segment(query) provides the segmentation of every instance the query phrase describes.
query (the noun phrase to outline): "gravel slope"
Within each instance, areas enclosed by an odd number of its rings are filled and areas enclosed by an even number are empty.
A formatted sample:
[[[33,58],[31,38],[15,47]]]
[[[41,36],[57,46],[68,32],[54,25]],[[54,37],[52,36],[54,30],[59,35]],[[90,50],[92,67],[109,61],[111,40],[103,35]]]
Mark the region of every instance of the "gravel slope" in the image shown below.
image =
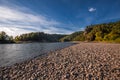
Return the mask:
[[[116,44],[100,43],[80,43],[75,45],[64,49],[53,52],[50,52],[48,55],[40,57],[17,64],[14,65],[9,67],[1,67],[0,70],[0,80],[120,80],[120,44]]]

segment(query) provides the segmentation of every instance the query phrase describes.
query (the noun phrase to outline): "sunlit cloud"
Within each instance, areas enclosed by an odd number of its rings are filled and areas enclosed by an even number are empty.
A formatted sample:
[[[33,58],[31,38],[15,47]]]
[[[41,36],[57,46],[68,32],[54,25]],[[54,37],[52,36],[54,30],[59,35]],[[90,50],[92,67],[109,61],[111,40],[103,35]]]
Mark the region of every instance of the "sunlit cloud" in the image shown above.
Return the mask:
[[[88,9],[89,12],[93,12],[96,11],[96,8],[92,8],[92,7]]]
[[[32,32],[41,31],[39,32],[53,33],[66,33],[66,32],[70,33],[70,31],[66,30],[61,28],[62,32],[60,30],[60,28],[55,27],[57,26],[61,26],[59,25],[63,24],[55,20],[51,19],[48,18],[44,16],[39,14],[40,15],[33,13],[29,13],[27,12],[33,12],[31,11],[26,12],[26,11],[17,10],[13,8],[5,6],[0,6],[0,31],[5,31],[7,34],[15,36],[18,35],[25,33]]]

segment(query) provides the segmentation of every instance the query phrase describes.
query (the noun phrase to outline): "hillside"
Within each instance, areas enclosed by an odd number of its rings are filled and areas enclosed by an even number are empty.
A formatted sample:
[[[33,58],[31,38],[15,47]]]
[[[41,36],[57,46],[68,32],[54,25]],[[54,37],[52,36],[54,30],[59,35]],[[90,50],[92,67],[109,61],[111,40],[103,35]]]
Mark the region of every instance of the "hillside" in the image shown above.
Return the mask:
[[[62,41],[100,41],[115,42],[120,42],[120,21],[118,21],[116,22],[106,23],[93,25],[87,26],[85,30],[83,31],[75,32],[67,36],[66,36],[59,40]]]

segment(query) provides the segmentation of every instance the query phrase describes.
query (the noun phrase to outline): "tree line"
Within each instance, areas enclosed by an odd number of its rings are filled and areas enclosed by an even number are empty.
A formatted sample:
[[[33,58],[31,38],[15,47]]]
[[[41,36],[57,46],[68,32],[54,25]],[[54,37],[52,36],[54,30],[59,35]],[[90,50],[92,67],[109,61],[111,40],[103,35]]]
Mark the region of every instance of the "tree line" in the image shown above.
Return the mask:
[[[32,33],[23,34],[19,36],[17,36],[15,37],[15,41],[33,41],[37,42],[35,41],[40,42],[58,42],[60,38],[64,37],[65,36],[67,35],[57,34],[49,34],[42,32],[30,32]]]
[[[86,27],[84,31],[81,31],[75,32],[69,35],[64,37],[61,39],[59,40],[62,41],[95,41],[99,42],[97,41],[112,42],[119,42],[120,44],[120,21],[116,21],[118,22],[113,22],[100,24],[92,25]]]
[[[42,32],[33,32],[19,35],[18,37],[17,35],[14,39],[12,36],[8,36],[3,30],[1,33],[0,31],[0,43],[10,43],[23,42],[31,41],[32,42],[58,42],[60,38],[61,38],[65,36],[67,35],[57,34],[49,34]]]
[[[96,42],[100,41],[113,42],[119,42],[120,44],[120,21],[116,21],[118,22],[113,22],[100,24],[92,25],[86,27],[84,31],[81,31],[75,32],[69,35],[55,34],[49,34],[42,32],[34,32],[18,35],[20,36],[16,36],[14,39],[12,36],[8,36],[4,31],[0,32],[0,43],[13,43],[21,41],[22,42],[26,41],[39,42],[54,42],[63,41],[61,42],[70,41],[98,41]]]

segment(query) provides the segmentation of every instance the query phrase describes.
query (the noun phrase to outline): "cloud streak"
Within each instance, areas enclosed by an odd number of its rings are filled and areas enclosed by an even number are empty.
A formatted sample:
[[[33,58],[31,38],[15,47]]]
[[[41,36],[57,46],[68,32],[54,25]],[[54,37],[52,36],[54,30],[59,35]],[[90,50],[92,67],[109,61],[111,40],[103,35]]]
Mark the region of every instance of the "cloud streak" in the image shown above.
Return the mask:
[[[60,31],[60,27],[55,27],[57,26],[61,26],[59,25],[63,24],[57,21],[52,19],[48,19],[48,18],[39,14],[40,15],[33,13],[31,12],[33,11],[28,11],[15,9],[11,7],[4,6],[0,6],[0,31],[5,31],[6,33],[14,36],[19,35],[25,33],[31,32],[38,31],[49,33],[69,33],[71,32],[63,28],[61,28],[62,32]]]

